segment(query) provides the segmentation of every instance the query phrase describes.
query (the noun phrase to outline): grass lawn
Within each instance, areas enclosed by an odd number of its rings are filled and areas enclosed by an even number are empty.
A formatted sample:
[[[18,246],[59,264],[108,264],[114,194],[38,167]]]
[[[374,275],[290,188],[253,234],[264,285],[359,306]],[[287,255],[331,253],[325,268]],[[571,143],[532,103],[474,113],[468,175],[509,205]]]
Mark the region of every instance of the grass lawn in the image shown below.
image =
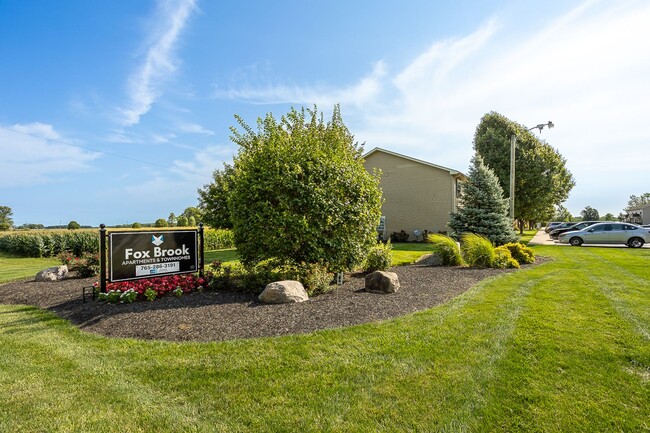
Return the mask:
[[[29,258],[17,257],[0,251],[0,284],[16,280],[33,277],[40,271],[49,267],[56,266],[61,264],[59,260],[55,258]]]
[[[650,423],[650,249],[561,248],[535,247],[536,252],[554,259],[537,267],[506,274],[483,282],[444,305],[394,320],[305,335],[214,343],[176,343],[105,338],[84,333],[50,313],[26,306],[0,306],[0,431],[68,431],[83,432],[209,431],[224,432],[253,431],[383,431],[554,432],[649,431]]]
[[[534,229],[536,230],[524,230],[524,234],[520,236],[519,241],[520,242],[524,244],[528,244],[528,243],[534,236],[538,231],[538,230]],[[518,230],[516,234],[519,234]]]

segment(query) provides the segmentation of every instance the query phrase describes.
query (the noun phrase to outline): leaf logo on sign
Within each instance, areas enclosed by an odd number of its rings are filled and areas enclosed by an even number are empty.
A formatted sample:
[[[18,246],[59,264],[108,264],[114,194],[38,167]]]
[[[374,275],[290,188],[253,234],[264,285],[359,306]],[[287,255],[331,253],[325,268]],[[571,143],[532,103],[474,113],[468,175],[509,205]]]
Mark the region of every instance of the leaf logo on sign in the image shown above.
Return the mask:
[[[155,245],[155,246],[159,246],[163,243],[164,239],[164,235],[157,236],[153,235],[152,234],[152,238],[151,243]]]

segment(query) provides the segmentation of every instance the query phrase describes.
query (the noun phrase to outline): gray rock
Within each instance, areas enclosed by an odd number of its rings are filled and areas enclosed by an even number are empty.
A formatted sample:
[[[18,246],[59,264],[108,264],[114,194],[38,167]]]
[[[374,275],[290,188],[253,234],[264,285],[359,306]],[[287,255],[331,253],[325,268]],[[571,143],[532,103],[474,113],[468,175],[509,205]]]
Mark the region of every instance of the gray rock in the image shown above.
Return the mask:
[[[293,303],[307,301],[309,298],[304,286],[298,281],[286,280],[271,283],[267,285],[263,292],[257,298],[263,303],[272,304]]]
[[[369,274],[365,277],[365,290],[374,293],[393,293],[399,290],[400,284],[396,273],[381,271],[376,271]]]
[[[439,266],[442,264],[439,255],[435,254],[426,254],[422,256],[415,262],[416,265],[427,266]]]
[[[66,265],[60,265],[62,266],[53,267],[43,270],[37,273],[35,277],[35,281],[58,281],[62,280],[66,278],[68,274],[68,269]]]

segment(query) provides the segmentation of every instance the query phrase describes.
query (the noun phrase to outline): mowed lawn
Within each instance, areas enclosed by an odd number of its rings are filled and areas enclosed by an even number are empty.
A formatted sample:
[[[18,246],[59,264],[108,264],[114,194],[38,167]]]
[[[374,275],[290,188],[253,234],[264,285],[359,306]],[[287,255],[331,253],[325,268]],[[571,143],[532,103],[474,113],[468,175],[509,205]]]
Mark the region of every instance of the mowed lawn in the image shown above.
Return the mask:
[[[305,431],[372,432],[378,431],[469,432],[638,432],[650,429],[650,249],[566,248],[535,247],[536,253],[553,258],[537,267],[506,274],[483,282],[448,303],[432,309],[385,322],[296,336],[215,343],[176,343],[105,338],[84,333],[50,313],[28,306],[0,306],[0,431],[148,432],[152,431],[283,432]]]

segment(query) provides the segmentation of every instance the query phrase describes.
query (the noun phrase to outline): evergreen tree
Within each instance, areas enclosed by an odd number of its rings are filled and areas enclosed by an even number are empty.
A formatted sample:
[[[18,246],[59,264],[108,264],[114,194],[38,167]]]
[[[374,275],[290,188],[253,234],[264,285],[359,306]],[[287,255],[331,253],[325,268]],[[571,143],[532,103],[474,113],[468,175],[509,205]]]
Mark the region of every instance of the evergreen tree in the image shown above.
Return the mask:
[[[472,158],[467,182],[463,186],[460,197],[459,211],[451,214],[450,228],[458,235],[469,232],[485,236],[497,245],[503,244],[517,240],[512,223],[508,215],[508,200],[503,198],[503,191],[500,185],[499,180],[492,170],[485,165],[481,156],[477,154]]]

